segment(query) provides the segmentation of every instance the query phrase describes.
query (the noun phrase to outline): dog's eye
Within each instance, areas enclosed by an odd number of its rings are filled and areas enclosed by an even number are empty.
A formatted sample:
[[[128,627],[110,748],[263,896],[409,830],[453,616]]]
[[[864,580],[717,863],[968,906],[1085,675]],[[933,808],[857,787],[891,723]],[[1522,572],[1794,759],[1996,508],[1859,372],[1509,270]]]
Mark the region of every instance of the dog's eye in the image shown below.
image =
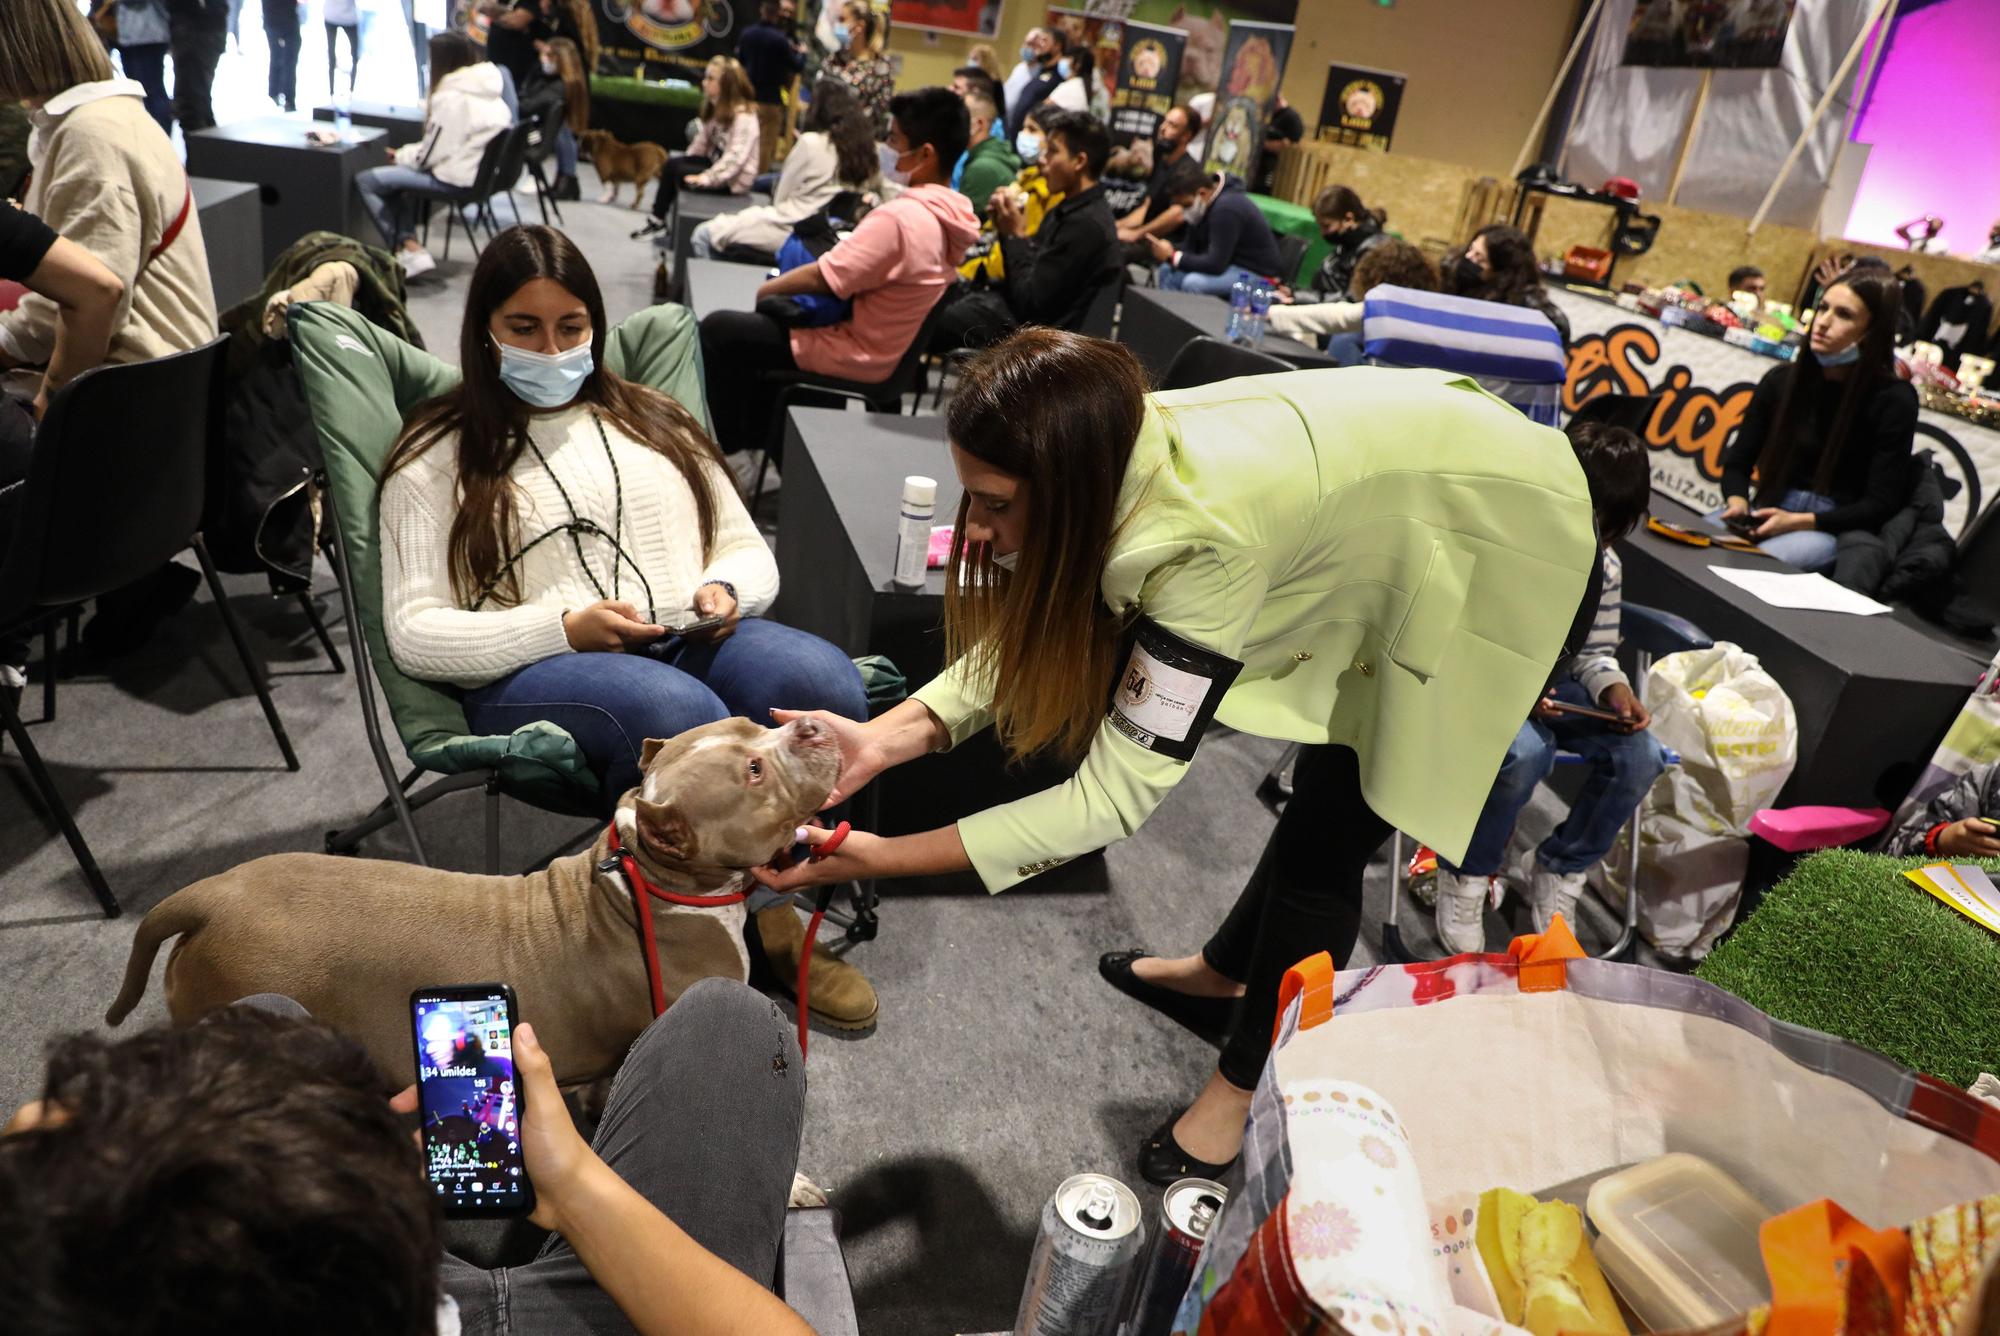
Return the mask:
[[[748,773],[750,781],[754,783],[761,779],[762,771],[761,760],[755,757],[748,759]]]

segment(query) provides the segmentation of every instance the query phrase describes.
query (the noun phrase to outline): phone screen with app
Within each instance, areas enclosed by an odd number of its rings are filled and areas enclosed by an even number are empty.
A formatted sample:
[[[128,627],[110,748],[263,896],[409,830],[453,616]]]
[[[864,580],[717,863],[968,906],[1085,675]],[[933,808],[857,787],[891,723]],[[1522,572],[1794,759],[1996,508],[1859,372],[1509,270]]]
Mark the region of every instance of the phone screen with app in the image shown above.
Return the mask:
[[[412,995],[411,1007],[418,1076],[420,1134],[428,1179],[448,1215],[516,1215],[533,1210],[534,1200],[520,1141],[521,1094],[513,1062],[513,1034],[517,1010],[511,989],[501,983],[421,989]]]

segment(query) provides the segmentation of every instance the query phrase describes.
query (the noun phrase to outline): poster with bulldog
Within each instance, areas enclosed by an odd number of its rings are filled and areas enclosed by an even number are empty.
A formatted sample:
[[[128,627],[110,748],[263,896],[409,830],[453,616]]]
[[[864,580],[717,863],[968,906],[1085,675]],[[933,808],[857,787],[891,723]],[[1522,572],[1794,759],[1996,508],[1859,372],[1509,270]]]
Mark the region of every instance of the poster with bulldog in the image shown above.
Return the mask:
[[[1111,94],[1111,119],[1109,128],[1115,145],[1122,147],[1141,141],[1151,141],[1163,116],[1173,107],[1187,35],[1178,30],[1135,22],[1124,24],[1124,39],[1118,64],[1115,92]]]
[[[1375,152],[1388,152],[1407,79],[1401,74],[1340,64],[1330,64],[1318,128],[1319,140],[1356,146]]]
[[[594,0],[601,46],[600,68],[606,73],[654,79],[680,78],[697,83],[710,57],[734,54],[737,32],[755,18],[756,0]]]
[[[1248,181],[1254,180],[1263,137],[1263,129],[1276,97],[1295,32],[1292,25],[1258,22],[1231,22],[1223,57],[1221,81],[1217,88],[1204,165],[1205,172],[1227,172]]]

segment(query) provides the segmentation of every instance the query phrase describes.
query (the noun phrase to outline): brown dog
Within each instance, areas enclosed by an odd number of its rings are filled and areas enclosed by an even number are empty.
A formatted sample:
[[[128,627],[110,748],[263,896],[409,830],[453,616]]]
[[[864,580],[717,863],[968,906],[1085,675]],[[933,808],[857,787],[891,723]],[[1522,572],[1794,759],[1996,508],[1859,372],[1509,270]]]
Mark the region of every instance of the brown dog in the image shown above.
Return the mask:
[[[652,1017],[649,984],[630,893],[622,876],[597,870],[608,851],[608,833],[587,852],[558,860],[540,873],[516,877],[468,875],[385,861],[299,854],[263,857],[174,893],[148,913],[135,936],[122,989],[105,1017],[116,1026],[142,998],[160,944],[179,934],[163,973],[173,1022],[184,1025],[252,993],[280,993],[364,1044],[394,1088],[415,1078],[408,996],[419,987],[497,981],[513,985],[524,1020],[533,1023],[565,1086],[609,1076]],[[655,887],[681,893],[725,893],[748,887],[748,872],[792,845],[795,828],[816,811],[839,778],[839,744],[827,728],[805,717],[773,730],[736,717],[644,744],[642,783],[621,799],[615,818],[622,844]],[[693,907],[649,899],[667,1002],[706,976],[747,979],[743,906]]]
[[[579,138],[580,156],[592,162],[606,190],[599,197],[599,203],[615,203],[620,185],[631,182],[636,189],[630,207],[636,210],[641,207],[647,185],[657,179],[669,156],[667,150],[654,142],[644,141],[627,145],[604,130],[587,130]]]

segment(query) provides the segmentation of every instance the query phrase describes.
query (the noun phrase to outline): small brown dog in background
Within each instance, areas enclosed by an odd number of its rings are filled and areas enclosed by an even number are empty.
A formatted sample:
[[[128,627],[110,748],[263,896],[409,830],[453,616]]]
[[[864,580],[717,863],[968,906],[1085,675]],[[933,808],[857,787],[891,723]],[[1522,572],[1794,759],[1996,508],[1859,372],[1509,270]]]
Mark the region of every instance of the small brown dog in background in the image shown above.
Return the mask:
[[[635,194],[630,207],[636,210],[641,207],[647,185],[657,179],[669,156],[666,149],[655,143],[644,141],[627,145],[604,130],[587,130],[579,137],[580,156],[592,162],[606,189],[599,199],[599,203],[615,203],[619,186],[629,182],[635,186]]]

